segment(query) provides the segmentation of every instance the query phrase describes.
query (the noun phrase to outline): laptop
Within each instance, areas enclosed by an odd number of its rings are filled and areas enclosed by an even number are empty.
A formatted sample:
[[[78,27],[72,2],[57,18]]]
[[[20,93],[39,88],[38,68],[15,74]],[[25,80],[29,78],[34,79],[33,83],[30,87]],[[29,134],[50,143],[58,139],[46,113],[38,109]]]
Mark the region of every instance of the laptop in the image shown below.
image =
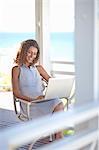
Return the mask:
[[[73,86],[74,78],[75,77],[69,77],[65,78],[49,78],[48,85],[46,90],[44,99],[40,100],[42,101],[49,100],[56,98],[65,98],[63,97],[68,98],[69,97]]]

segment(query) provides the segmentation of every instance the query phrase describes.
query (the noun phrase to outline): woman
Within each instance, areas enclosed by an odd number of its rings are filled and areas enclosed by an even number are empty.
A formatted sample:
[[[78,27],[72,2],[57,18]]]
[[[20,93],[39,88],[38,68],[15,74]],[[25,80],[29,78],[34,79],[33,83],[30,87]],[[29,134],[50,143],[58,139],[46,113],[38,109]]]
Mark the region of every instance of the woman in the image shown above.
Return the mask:
[[[48,83],[49,78],[51,78],[45,70],[41,65],[37,65],[36,67],[36,64],[39,58],[40,52],[39,47],[36,41],[31,39],[24,41],[21,44],[20,48],[17,53],[17,55],[15,61],[16,65],[12,68],[12,82],[13,92],[16,97],[30,102],[34,100],[32,99],[40,99],[44,98],[43,93],[44,87],[42,83],[42,78],[46,80]],[[31,105],[30,108],[30,115],[32,118],[36,118],[47,114],[52,114],[53,112],[62,111],[64,110],[63,104],[61,100],[59,99],[55,99],[48,101],[39,103],[35,103],[35,105]],[[63,137],[63,133],[61,132],[59,132],[55,134],[55,138],[58,139]],[[21,103],[22,112],[25,114],[26,114],[26,107],[25,103]]]

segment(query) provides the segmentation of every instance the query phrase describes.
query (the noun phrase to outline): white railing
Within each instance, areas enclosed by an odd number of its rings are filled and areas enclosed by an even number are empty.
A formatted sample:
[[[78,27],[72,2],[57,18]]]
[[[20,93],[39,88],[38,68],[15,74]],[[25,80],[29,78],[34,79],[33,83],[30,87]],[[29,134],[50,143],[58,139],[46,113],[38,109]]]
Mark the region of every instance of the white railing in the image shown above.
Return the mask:
[[[99,120],[99,102],[92,102],[90,103],[84,105],[86,106],[79,106],[79,108],[74,108],[73,111],[69,112],[60,112],[51,116],[42,117],[41,119],[38,119],[34,121],[26,122],[25,124],[21,124],[9,129],[10,130],[1,131],[0,134],[0,150],[12,150],[22,145],[46,135],[46,136],[51,134],[59,130],[68,128],[70,125],[71,124],[78,125],[76,124],[82,123],[88,120],[91,120],[92,118],[97,116]],[[92,130],[94,129],[89,130],[81,135],[75,135],[68,138],[65,138],[61,140],[54,142],[53,142],[43,149],[44,150],[48,149],[49,150],[72,150],[70,149],[75,150],[78,148],[80,148],[92,142],[92,146],[94,149],[94,146],[97,140],[99,140],[99,130],[97,127],[96,129]]]
[[[66,61],[51,61],[51,69],[52,67],[51,74],[53,75],[57,75],[55,74],[62,75],[75,75],[74,62]]]
[[[95,131],[94,131],[90,133],[91,132],[78,136],[73,136],[69,138],[61,140],[57,142],[53,143],[49,145],[39,149],[40,150],[77,150],[84,147],[85,146],[91,143],[92,143],[92,144],[88,150],[95,150],[95,146],[97,145],[93,145],[95,144],[93,143],[97,144],[96,143],[98,137],[99,139],[99,130]]]

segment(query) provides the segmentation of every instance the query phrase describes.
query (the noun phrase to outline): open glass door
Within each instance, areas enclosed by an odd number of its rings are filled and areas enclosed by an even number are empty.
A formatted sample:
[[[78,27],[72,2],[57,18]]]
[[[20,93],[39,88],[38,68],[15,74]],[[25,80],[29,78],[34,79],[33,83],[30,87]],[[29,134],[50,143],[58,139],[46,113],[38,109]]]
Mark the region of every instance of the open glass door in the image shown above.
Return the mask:
[[[50,34],[51,40],[50,57],[52,64],[52,74],[59,75],[65,75],[66,73],[70,75],[73,75],[74,73],[74,37],[74,0],[51,0],[50,3],[50,28],[51,32]]]
[[[0,91],[10,91],[11,89],[11,68],[13,63],[13,59],[16,53],[17,47],[18,49],[18,44],[22,41],[26,39],[33,38],[35,37],[35,0],[6,0],[0,0]]]

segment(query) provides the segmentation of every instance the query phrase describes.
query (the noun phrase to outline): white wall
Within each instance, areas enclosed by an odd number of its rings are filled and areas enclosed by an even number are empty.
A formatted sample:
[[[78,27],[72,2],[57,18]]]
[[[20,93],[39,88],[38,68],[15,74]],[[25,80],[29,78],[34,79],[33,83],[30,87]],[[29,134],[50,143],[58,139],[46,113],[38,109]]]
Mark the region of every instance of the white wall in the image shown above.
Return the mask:
[[[97,32],[96,25],[97,17],[96,4],[97,0],[75,0],[75,61],[76,79],[76,95],[77,103],[75,104],[79,104],[84,103],[91,100],[99,98],[99,57],[99,51],[97,48],[97,44],[96,40],[97,40],[96,34]]]
[[[75,60],[76,88],[76,99],[75,108],[77,105],[81,105],[80,106],[88,102],[95,101],[99,101],[99,53],[98,44],[97,31],[98,27],[97,24],[97,11],[98,9],[97,0],[75,0]],[[94,129],[98,129],[98,117],[97,117],[85,122],[80,124],[75,127],[75,131],[80,134],[85,131],[89,129],[93,130]],[[87,148],[86,150],[89,148],[87,146]]]

